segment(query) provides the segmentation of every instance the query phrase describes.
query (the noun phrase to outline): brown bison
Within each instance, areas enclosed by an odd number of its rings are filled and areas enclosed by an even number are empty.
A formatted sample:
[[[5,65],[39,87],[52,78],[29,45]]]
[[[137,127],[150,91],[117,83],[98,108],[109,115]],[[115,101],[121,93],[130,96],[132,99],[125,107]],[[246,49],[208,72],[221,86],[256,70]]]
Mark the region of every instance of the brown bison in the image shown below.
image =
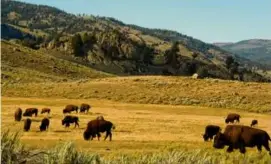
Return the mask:
[[[14,115],[15,117],[15,121],[21,121],[22,117],[22,109],[21,108],[17,108]]]
[[[205,134],[203,134],[203,137],[204,141],[208,141],[209,139],[211,140],[213,139],[213,135],[214,137],[219,131],[220,133],[221,129],[219,126],[213,125],[207,125],[205,128]]]
[[[104,139],[105,141],[109,135],[110,142],[112,139],[112,135],[111,130],[114,129],[115,129],[115,127],[112,122],[104,120],[98,120],[96,119],[91,121],[87,124],[87,128],[83,134],[84,139],[87,140],[91,139],[91,140],[96,137],[97,134],[98,139],[98,141],[101,136],[100,133],[106,132],[106,135]]]
[[[92,107],[88,104],[82,103],[84,104],[81,104],[80,108],[80,112],[84,112],[88,113],[90,108]]]
[[[30,130],[32,120],[31,122],[31,119],[27,118],[24,122],[24,131],[26,131],[26,132]]]
[[[257,120],[252,120],[251,125],[252,128],[254,126],[259,123],[258,122]]]
[[[225,118],[225,123],[227,123],[228,125],[229,122],[234,123],[235,119],[237,122],[240,122],[240,115],[235,113],[232,113],[228,114],[228,115],[226,119]]]
[[[24,113],[23,116],[28,116],[32,117],[32,116],[34,113],[36,117],[38,114],[38,109],[36,108],[27,108]]]
[[[76,111],[77,114],[78,112],[78,106],[74,105],[67,105],[63,110],[64,115],[66,113],[71,113],[72,111]]]
[[[213,148],[223,149],[226,145],[230,147],[228,147],[227,152],[231,152],[235,149],[239,149],[241,153],[245,153],[246,151],[245,147],[253,147],[257,146],[258,151],[261,151],[263,145],[267,151],[269,151],[270,156],[271,154],[269,144],[269,139],[271,141],[270,137],[267,133],[267,132],[262,130],[253,128],[248,126],[238,125],[228,125],[225,129],[224,133],[220,133],[220,132],[215,136],[214,141]]]
[[[79,118],[76,116],[66,116],[62,121],[62,125],[65,125],[65,127],[69,127],[71,125],[69,124],[75,123],[75,127],[78,126],[79,128],[79,124],[78,121],[79,123]]]
[[[50,114],[51,109],[49,108],[42,108],[41,113],[41,114],[46,113]]]
[[[48,118],[43,118],[45,119],[42,119],[40,127],[40,131],[45,131],[49,128],[49,124],[50,122]]]

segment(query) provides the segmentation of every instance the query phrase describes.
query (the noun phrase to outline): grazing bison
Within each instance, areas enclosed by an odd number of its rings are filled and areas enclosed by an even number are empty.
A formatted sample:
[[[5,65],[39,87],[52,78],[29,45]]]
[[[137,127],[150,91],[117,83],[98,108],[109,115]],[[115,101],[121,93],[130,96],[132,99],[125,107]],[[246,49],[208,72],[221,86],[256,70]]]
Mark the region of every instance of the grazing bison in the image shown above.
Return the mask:
[[[31,121],[32,123],[31,119],[27,118],[24,122],[24,131],[29,131],[31,126]]]
[[[64,115],[66,113],[71,113],[72,111],[76,111],[77,114],[78,112],[78,106],[74,105],[67,105],[63,110]]]
[[[95,119],[98,120],[105,120],[103,116],[99,116]]]
[[[85,110],[88,114],[90,108],[92,107],[88,104],[82,103],[84,104],[81,104],[80,108],[80,112],[85,112]]]
[[[258,121],[256,120],[252,120],[251,125],[251,127],[256,125],[257,123],[258,125]]]
[[[105,141],[109,135],[110,141],[112,140],[112,135],[111,130],[115,128],[112,122],[104,120],[98,120],[96,119],[91,121],[87,124],[87,128],[83,134],[84,139],[87,140],[91,139],[91,140],[97,136],[99,141],[100,135],[101,137],[100,133],[106,132],[106,135],[104,139]]]
[[[203,134],[203,137],[204,141],[208,141],[208,139],[211,139],[212,141],[213,137],[214,136],[219,132],[222,130],[221,129],[219,126],[213,125],[207,125],[205,128],[205,134]]]
[[[228,115],[226,119],[225,118],[225,123],[227,123],[228,125],[229,122],[234,123],[235,119],[237,122],[240,122],[240,115],[235,113],[232,113],[228,114]]]
[[[46,113],[50,114],[51,109],[49,108],[44,108],[41,110],[41,114]]]
[[[45,119],[42,119],[40,127],[40,131],[45,131],[49,128],[49,124],[50,122],[48,118],[43,118]]]
[[[78,121],[79,123],[79,118],[76,116],[66,116],[62,121],[62,125],[65,125],[65,127],[69,127],[71,125],[69,124],[75,123],[75,127],[78,126],[79,128],[79,124]]]
[[[23,116],[28,116],[32,117],[32,116],[34,113],[37,118],[38,113],[38,109],[36,108],[27,108],[24,113]]]
[[[15,117],[15,121],[21,121],[22,115],[22,109],[21,108],[17,108],[14,115]]]
[[[271,141],[270,137],[267,133],[267,132],[262,130],[253,128],[248,126],[238,125],[228,125],[225,129],[224,133],[218,133],[215,137],[213,146],[214,148],[223,149],[226,145],[229,146],[227,150],[227,152],[232,152],[234,148],[235,149],[239,149],[241,153],[245,153],[246,151],[245,147],[253,147],[257,146],[258,151],[261,151],[263,145],[267,151],[269,151],[270,156],[271,154],[269,146],[269,140]]]

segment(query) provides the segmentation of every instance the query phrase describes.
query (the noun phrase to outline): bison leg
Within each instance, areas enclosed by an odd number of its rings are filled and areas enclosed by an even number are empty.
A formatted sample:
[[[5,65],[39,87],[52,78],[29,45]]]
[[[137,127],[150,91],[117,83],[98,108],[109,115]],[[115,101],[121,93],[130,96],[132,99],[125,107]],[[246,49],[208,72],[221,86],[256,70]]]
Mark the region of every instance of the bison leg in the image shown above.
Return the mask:
[[[106,140],[109,135],[110,132],[108,131],[106,131],[106,135],[104,139],[104,142]]]
[[[233,147],[234,146],[230,145],[227,150],[228,154],[229,153],[233,152]]]
[[[269,150],[269,153],[271,156],[271,152],[268,141],[266,141],[268,142],[263,145],[268,152]]]
[[[75,122],[75,127],[73,128],[76,128],[76,125],[79,129],[79,125],[78,122]]]
[[[260,153],[262,150],[262,145],[257,145],[257,148]]]
[[[101,137],[100,133],[97,133],[98,142],[99,140],[100,142],[100,137]]]
[[[239,149],[241,154],[242,152],[244,154],[246,151],[245,146],[242,142],[242,145],[241,143]]]

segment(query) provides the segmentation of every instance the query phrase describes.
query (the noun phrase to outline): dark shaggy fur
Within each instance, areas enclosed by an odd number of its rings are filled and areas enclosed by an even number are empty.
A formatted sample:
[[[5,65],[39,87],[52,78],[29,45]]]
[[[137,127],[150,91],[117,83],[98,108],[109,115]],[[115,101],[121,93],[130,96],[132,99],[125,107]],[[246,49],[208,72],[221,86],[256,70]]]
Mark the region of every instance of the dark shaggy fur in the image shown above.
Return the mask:
[[[225,129],[224,133],[220,133],[220,131],[215,137],[213,147],[220,149],[223,149],[225,146],[229,146],[227,150],[227,152],[231,152],[235,149],[239,149],[241,153],[245,153],[246,151],[245,147],[253,147],[257,146],[258,151],[262,151],[262,145],[269,153],[271,155],[270,149],[268,140],[269,141],[271,141],[270,137],[267,133],[267,132],[262,130],[253,128],[248,126],[238,125],[228,125]]]
[[[36,108],[27,108],[24,113],[23,116],[28,116],[32,117],[32,116],[34,113],[37,118],[38,113],[38,109]]]
[[[72,111],[76,111],[77,114],[78,112],[78,106],[74,105],[67,105],[63,110],[64,115],[66,113],[71,113]]]
[[[48,130],[50,121],[49,120],[48,118],[44,118],[41,122],[40,129],[40,131],[44,131]]]
[[[240,115],[235,113],[231,113],[229,114],[228,115],[226,119],[225,118],[225,123],[229,124],[227,123],[231,122],[229,123],[234,123],[235,119],[237,122],[240,122]]]
[[[79,129],[79,125],[78,121],[79,123],[79,118],[76,116],[65,116],[65,117],[62,121],[62,125],[65,125],[65,127],[69,127],[71,125],[69,124],[75,123],[75,128],[77,125]]]
[[[22,109],[21,108],[17,108],[14,115],[15,119],[15,121],[21,121],[22,117]]]
[[[208,141],[210,138],[212,141],[213,137],[214,136],[219,132],[222,130],[221,129],[219,126],[213,125],[207,125],[205,128],[205,134],[203,134],[203,137],[204,141]]]
[[[96,119],[91,121],[87,124],[87,128],[83,134],[84,139],[87,140],[91,139],[91,140],[97,136],[99,141],[100,135],[101,137],[100,133],[106,132],[106,135],[104,139],[105,141],[109,135],[110,141],[112,140],[112,135],[111,130],[115,128],[112,122],[104,120],[98,120]]]
[[[24,122],[24,131],[26,131],[26,132],[30,130],[32,120],[31,122],[31,119],[27,118]]]
[[[88,113],[90,108],[92,107],[88,104],[82,103],[84,104],[81,104],[80,108],[80,112],[84,112]]]
[[[49,108],[44,108],[41,110],[41,114],[46,113],[50,114],[51,109]]]

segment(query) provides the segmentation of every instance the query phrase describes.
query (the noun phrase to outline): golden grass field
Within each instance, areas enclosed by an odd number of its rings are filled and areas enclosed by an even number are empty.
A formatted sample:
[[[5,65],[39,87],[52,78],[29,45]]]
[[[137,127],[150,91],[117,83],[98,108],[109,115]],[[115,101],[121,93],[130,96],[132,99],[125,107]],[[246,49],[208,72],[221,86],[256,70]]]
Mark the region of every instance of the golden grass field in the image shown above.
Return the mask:
[[[18,98],[2,97],[2,129],[10,128],[14,131],[22,130],[23,126],[23,121],[18,123],[14,121],[14,110],[19,107],[23,109],[30,107],[36,107],[40,109],[44,107],[50,107],[52,111],[50,115],[50,126],[48,132],[39,132],[40,120],[48,115],[47,114],[39,115],[32,118],[33,121],[30,132],[23,132],[22,137],[22,142],[31,147],[40,148],[50,148],[62,141],[74,141],[79,148],[100,154],[115,153],[154,152],[169,148],[185,148],[192,149],[205,148],[212,149],[212,142],[203,142],[201,135],[204,131],[204,127],[208,124],[214,124],[225,128],[224,117],[230,112],[237,112],[234,109],[219,109],[206,107],[184,106],[156,105],[132,104],[118,103],[104,100],[84,99],[58,99]],[[99,115],[103,115],[106,119],[111,121],[117,126],[113,133],[113,142],[96,140],[92,141],[84,141],[82,135],[88,121],[95,119]],[[63,117],[62,110],[66,104],[79,104],[83,102],[88,103],[92,105],[91,113],[87,114],[72,114],[80,117],[80,129],[72,127],[66,129],[60,124]],[[239,112],[241,115],[241,124],[248,125],[252,119],[258,119],[259,123],[258,127],[265,130],[271,135],[271,127],[270,125],[271,115],[258,114],[243,112]],[[218,151],[226,151],[224,150],[215,150]],[[256,151],[256,149],[250,151]]]

